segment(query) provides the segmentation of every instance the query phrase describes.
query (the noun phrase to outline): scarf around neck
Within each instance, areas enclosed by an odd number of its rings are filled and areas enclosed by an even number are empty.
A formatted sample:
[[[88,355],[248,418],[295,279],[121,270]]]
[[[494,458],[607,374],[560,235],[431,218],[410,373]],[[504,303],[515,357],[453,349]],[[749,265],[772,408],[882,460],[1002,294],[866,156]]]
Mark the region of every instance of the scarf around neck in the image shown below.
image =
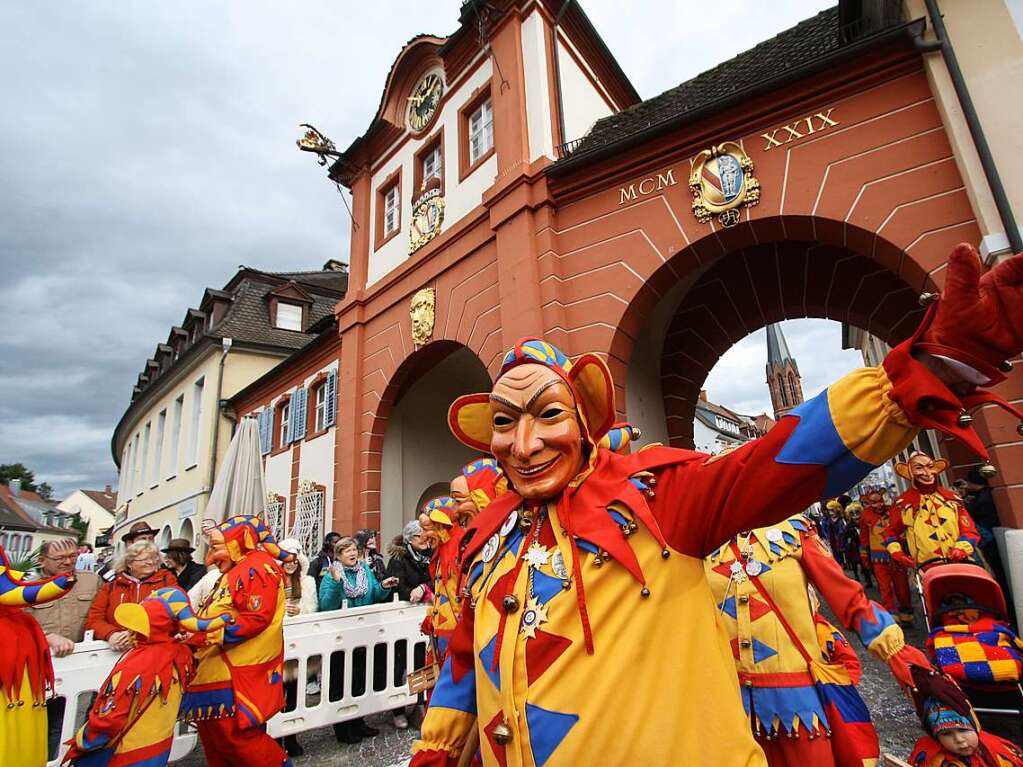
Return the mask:
[[[345,595],[347,599],[355,599],[364,596],[369,591],[369,585],[366,567],[362,563],[358,563],[352,567],[342,565],[342,575],[341,582]]]

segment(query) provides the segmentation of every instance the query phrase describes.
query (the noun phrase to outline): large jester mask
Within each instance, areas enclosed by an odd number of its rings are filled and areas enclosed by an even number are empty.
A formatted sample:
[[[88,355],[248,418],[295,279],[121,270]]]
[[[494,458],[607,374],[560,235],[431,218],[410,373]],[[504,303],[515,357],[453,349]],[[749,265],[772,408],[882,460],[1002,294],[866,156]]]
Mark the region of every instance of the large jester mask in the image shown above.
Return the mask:
[[[294,555],[284,551],[279,547],[273,536],[258,517],[239,515],[229,518],[224,522],[210,529],[208,533],[209,549],[206,560],[207,565],[216,564],[222,572],[226,572],[249,553],[260,548],[283,563],[296,559]]]
[[[903,478],[911,481],[916,489],[925,492],[931,492],[936,487],[939,475],[948,467],[948,462],[944,459],[934,459],[922,452],[917,451],[913,453],[905,463],[900,462],[895,465],[896,472]]]
[[[475,450],[492,453],[515,491],[528,500],[552,500],[595,460],[598,444],[612,426],[615,412],[611,374],[605,363],[595,355],[584,355],[573,363],[553,345],[540,339],[527,338],[519,341],[505,356],[500,373],[490,393],[467,395],[455,400],[449,411],[449,425],[456,438]]]

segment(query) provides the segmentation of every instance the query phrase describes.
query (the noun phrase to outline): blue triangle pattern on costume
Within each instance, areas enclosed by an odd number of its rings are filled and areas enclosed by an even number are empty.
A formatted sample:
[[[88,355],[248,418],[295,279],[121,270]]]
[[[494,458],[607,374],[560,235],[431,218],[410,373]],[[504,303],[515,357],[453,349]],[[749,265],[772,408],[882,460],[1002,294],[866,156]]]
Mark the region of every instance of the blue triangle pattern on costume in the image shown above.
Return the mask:
[[[938,540],[938,536],[937,531],[930,533],[930,539],[934,540]]]
[[[537,599],[540,604],[545,604],[549,601],[556,595],[564,590],[561,579],[550,576],[534,568],[532,575],[532,595]]]
[[[790,546],[795,545],[797,541],[796,537],[787,531],[782,531],[783,540],[784,540],[786,544]]]
[[[435,596],[437,597],[437,601],[438,607],[448,603],[449,601],[448,597],[443,594],[439,594]]]
[[[579,719],[579,715],[560,712],[550,711],[535,705],[526,703],[526,718],[529,730],[529,738],[534,762],[537,767],[542,767],[557,748],[570,730]]]
[[[613,509],[608,508],[608,512],[612,519],[620,526],[627,524],[628,520],[620,513]]]
[[[457,683],[453,679],[451,659],[448,659],[444,664],[432,693],[430,703],[431,707],[440,708],[446,708],[476,714],[476,670],[468,670]]]
[[[754,637],[752,640],[752,648],[755,663],[759,663],[768,658],[777,655],[777,650],[761,642]]]
[[[769,565],[754,558],[750,562],[755,561],[759,563],[761,567],[761,569],[757,576],[761,575],[768,572],[772,569]]]
[[[723,612],[734,619],[737,619],[736,605],[736,601],[734,596],[727,598],[724,603],[718,605],[719,611]]]
[[[598,553],[598,547],[588,541],[581,538],[576,538],[576,542],[579,548],[591,553],[596,554]]]
[[[484,646],[479,655],[484,671],[491,680],[497,690],[500,690],[500,683],[499,664],[496,670],[492,670],[496,645],[497,634]]]
[[[516,524],[512,532],[508,534],[504,541],[504,552],[518,552],[519,545],[523,539],[523,534]]]
[[[771,553],[778,556],[781,552],[781,547],[777,544],[772,541],[769,545]]]
[[[483,574],[485,563],[481,561],[477,561],[470,570],[467,581],[467,585],[470,587],[474,586],[476,582]]]

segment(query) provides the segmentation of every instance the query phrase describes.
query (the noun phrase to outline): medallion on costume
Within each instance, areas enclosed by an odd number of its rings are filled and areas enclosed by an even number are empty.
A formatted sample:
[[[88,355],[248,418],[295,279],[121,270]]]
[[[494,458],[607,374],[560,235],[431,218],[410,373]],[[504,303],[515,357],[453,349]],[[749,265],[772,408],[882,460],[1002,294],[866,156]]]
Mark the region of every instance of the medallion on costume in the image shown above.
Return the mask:
[[[0,547],[0,636],[4,649],[0,656],[0,752],[5,767],[39,767],[47,762],[47,692],[53,688],[54,679],[50,649],[44,634],[35,618],[23,611],[23,607],[44,604],[60,598],[69,592],[76,581],[72,573],[36,580],[28,580],[23,572],[13,570],[2,547]]]

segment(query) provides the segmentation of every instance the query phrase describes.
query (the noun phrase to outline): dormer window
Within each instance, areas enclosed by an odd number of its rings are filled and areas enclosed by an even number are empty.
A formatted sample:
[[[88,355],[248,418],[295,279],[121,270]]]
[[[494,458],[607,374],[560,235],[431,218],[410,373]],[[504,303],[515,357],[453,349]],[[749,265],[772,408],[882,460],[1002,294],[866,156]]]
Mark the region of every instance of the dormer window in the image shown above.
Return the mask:
[[[297,331],[303,331],[302,327],[303,309],[301,305],[278,301],[277,306],[275,322],[275,327],[286,330]]]

